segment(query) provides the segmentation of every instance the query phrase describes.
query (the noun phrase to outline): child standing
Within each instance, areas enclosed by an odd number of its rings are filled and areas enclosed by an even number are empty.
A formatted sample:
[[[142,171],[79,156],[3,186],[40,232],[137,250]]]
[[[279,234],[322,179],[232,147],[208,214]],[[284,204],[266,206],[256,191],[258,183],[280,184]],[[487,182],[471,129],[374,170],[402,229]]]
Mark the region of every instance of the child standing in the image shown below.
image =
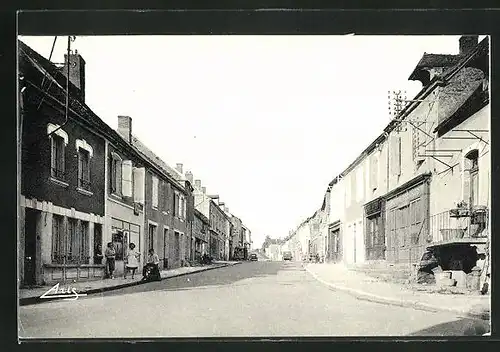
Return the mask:
[[[132,279],[134,279],[135,272],[138,268],[139,264],[139,259],[140,253],[138,253],[135,249],[135,245],[134,243],[130,243],[129,248],[127,255],[127,262],[124,274],[124,278],[126,279],[127,275],[127,273],[130,269],[132,272]]]

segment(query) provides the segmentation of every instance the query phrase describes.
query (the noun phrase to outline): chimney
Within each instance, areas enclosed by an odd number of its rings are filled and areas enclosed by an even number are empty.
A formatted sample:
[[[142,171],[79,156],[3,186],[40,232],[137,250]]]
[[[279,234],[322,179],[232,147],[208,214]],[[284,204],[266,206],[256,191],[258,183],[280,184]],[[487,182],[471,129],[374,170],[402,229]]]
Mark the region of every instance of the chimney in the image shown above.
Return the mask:
[[[181,174],[183,174],[183,164],[181,163],[177,163],[176,166],[176,170]]]
[[[478,42],[478,35],[463,35],[459,40],[459,54],[462,54],[460,55],[466,54],[472,50],[477,46]]]
[[[202,187],[202,193],[205,194],[206,194],[206,187]]]
[[[132,121],[131,117],[127,116],[118,116],[118,127],[117,131],[128,143],[132,143]]]
[[[195,186],[196,188],[201,189],[202,185],[201,187],[201,180],[197,179],[196,181],[195,179]]]
[[[185,174],[185,175],[187,179],[191,184],[192,186],[193,184],[193,175],[191,171],[187,171]]]
[[[70,53],[69,60],[70,65],[69,70],[69,80],[75,87],[79,89],[80,96],[78,97],[85,103],[85,61],[81,56],[75,49],[75,53]],[[66,53],[64,56],[64,66],[62,72],[66,78],[67,75],[68,65],[68,56]]]

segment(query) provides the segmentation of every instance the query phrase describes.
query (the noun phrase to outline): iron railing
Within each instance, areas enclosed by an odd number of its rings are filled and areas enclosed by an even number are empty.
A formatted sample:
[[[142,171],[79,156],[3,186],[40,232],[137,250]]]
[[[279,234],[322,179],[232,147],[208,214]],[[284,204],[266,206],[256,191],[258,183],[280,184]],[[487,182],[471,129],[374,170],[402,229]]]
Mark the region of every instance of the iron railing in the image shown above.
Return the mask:
[[[91,182],[84,179],[80,178],[78,179],[79,187],[85,190],[90,190],[91,186]]]
[[[62,181],[66,181],[66,175],[64,171],[53,167],[52,169],[51,167],[51,173],[52,177],[56,178],[57,179]]]
[[[432,242],[439,242],[465,238],[473,238],[486,237],[486,231],[482,231],[488,226],[488,213],[485,208],[480,210],[470,210],[462,212],[462,213],[451,210],[445,211],[434,215],[430,217],[430,225],[429,240]]]
[[[54,253],[52,256],[52,263],[55,264],[67,264],[71,265],[88,264],[90,263],[90,256],[82,254],[80,255],[63,254],[59,253]]]

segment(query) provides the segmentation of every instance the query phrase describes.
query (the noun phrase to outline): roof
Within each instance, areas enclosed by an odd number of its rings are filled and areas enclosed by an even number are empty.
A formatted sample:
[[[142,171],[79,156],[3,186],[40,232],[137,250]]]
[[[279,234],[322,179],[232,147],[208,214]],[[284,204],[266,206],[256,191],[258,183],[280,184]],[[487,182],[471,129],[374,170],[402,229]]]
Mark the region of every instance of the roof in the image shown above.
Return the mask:
[[[164,175],[164,172],[154,161],[149,159],[146,155],[127,142],[118,132],[113,129],[97,116],[84,102],[77,98],[79,96],[80,90],[70,82],[69,87],[69,107],[74,113],[69,117],[77,120],[93,131],[93,132],[114,143],[122,149],[127,151],[152,168]],[[53,84],[44,89],[43,94],[52,96],[54,100],[64,105],[66,97],[66,92],[65,87],[68,79],[61,73],[60,69],[51,62],[32,49],[22,41],[18,40],[20,64],[20,69],[24,74],[27,70],[33,77],[29,76],[29,80],[46,78],[50,80]],[[41,90],[33,81],[32,85]]]
[[[489,42],[488,37],[486,37],[471,51],[464,55],[457,55],[425,54],[419,62],[427,63],[433,60],[443,60],[441,64],[450,62],[456,60],[455,64],[448,67],[441,77],[434,77],[428,86],[423,87],[419,93],[415,97],[413,102],[408,104],[401,112],[398,118],[403,119],[413,111],[420,103],[419,101],[432,92],[435,84],[451,79],[456,73],[463,68],[459,67],[467,61],[476,57],[488,54]],[[343,177],[361,162],[368,153],[375,148],[376,144],[382,142],[387,138],[387,134],[391,132],[400,122],[393,120],[384,128],[384,132],[379,135],[350,165],[330,182],[330,186],[334,185],[338,180],[338,179]],[[458,59],[449,59],[448,56],[453,56]]]
[[[146,158],[157,167],[162,170],[164,174],[174,182],[178,187],[183,188],[183,186],[180,182],[187,180],[179,175],[181,174],[179,173],[168,165],[135,136],[132,136],[132,145]]]
[[[202,213],[197,209],[195,209],[194,212],[195,216],[202,220],[204,222],[208,224],[209,223],[209,219]]]
[[[464,55],[437,54],[424,53],[422,57],[411,74],[408,79],[413,80],[417,79],[418,75],[418,72],[424,69],[434,68],[439,67],[451,67],[456,65],[464,56]]]

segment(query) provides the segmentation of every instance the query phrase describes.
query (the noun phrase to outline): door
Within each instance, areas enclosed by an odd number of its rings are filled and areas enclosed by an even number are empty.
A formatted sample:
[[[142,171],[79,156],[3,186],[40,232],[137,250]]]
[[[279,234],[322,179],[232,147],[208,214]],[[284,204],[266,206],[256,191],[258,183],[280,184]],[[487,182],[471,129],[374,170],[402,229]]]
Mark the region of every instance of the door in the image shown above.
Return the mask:
[[[103,256],[102,237],[102,225],[98,223],[94,224],[94,237],[93,241],[94,247],[94,264],[102,264],[103,260]]]
[[[36,238],[37,236],[36,231],[37,215],[37,211],[32,209],[26,208],[25,217],[25,232],[24,265],[24,284],[29,286],[36,284]]]
[[[378,214],[367,218],[367,229],[366,246],[366,250],[367,260],[381,260],[385,259],[385,238],[382,223],[382,218],[380,212]]]
[[[163,269],[168,269],[168,229],[163,229]]]
[[[174,241],[174,259],[176,263],[177,264],[180,259],[180,236],[178,232],[175,232]]]

